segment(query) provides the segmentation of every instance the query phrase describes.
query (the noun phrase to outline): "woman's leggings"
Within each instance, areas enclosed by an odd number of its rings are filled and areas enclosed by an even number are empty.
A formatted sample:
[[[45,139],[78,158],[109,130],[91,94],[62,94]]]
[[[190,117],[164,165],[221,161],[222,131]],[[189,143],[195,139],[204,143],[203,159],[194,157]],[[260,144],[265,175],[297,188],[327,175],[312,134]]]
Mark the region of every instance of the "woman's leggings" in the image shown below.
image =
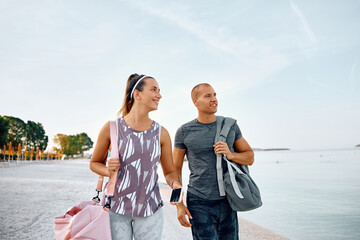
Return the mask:
[[[109,211],[112,240],[132,240],[133,238],[136,240],[161,240],[163,227],[163,208],[159,208],[153,215],[146,217],[136,217],[126,216]]]

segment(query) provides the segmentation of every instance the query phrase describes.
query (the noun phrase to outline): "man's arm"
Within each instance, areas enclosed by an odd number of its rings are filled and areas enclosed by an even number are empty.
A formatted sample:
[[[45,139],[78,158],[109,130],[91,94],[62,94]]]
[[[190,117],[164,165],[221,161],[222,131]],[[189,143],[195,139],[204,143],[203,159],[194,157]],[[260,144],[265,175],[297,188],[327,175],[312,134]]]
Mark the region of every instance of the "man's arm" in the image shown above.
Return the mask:
[[[178,174],[180,178],[179,180],[182,182],[182,170],[184,158],[186,153],[186,149],[181,149],[174,147],[173,152],[173,159],[175,168],[178,173]]]
[[[186,149],[181,149],[174,147],[173,152],[173,159],[175,168],[180,178],[181,183],[182,185],[182,170],[184,158],[186,153]],[[189,211],[185,205],[184,206],[183,201],[177,204],[176,203],[178,220],[182,226],[187,227],[191,227],[191,226],[190,222],[186,219],[186,214],[189,218],[193,219]]]
[[[226,155],[227,159],[242,165],[252,165],[254,162],[254,153],[252,149],[245,139],[243,137],[234,142],[234,146],[235,152],[230,152],[228,145],[225,143],[220,141],[218,142],[214,145],[214,149],[215,153],[224,154]]]

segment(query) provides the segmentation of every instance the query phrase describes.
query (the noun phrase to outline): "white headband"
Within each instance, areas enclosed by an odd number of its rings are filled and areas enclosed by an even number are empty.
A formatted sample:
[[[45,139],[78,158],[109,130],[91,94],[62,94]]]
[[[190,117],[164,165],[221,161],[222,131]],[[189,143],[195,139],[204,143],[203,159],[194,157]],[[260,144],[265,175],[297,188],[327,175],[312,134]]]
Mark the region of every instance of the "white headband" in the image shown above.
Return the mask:
[[[139,79],[134,86],[131,92],[130,96],[131,100],[133,97],[133,93],[137,86],[140,81],[147,77],[149,77],[145,75]]]

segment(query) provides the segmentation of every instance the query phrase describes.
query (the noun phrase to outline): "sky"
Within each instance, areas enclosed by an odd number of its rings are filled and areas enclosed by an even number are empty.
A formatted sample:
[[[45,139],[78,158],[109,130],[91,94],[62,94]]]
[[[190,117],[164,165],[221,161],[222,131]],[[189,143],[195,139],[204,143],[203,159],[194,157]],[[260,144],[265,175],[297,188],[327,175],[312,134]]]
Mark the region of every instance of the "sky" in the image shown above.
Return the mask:
[[[100,129],[106,121],[115,119],[122,103],[127,79],[132,73],[146,74],[155,78],[159,84],[162,96],[158,110],[150,113],[150,117],[165,127],[173,139],[178,127],[198,116],[190,97],[191,89],[200,82],[210,83],[217,93],[219,104],[217,115],[235,117],[244,137],[253,148],[321,149],[350,148],[360,143],[360,1],[325,0],[313,1],[251,1],[243,0],[213,1],[162,0],[134,1],[112,0],[108,1],[80,0],[52,1],[0,0],[0,115],[8,115],[41,123],[49,137],[49,147],[54,146],[53,139],[56,134],[61,133],[69,135],[86,132],[95,144]]]

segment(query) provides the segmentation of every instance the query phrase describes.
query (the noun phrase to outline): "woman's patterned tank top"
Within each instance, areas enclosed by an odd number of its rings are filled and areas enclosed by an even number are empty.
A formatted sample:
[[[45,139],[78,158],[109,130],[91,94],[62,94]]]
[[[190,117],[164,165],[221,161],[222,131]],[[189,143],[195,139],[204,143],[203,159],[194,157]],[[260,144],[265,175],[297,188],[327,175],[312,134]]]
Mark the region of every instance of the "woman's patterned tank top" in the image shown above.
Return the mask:
[[[157,169],[161,153],[160,143],[161,125],[154,121],[150,129],[143,131],[136,131],[126,124],[123,118],[116,119],[117,125],[120,166],[115,187],[114,198],[113,196],[111,211],[121,214],[129,216],[146,217],[156,212],[163,204],[160,194],[158,183],[158,178]]]

